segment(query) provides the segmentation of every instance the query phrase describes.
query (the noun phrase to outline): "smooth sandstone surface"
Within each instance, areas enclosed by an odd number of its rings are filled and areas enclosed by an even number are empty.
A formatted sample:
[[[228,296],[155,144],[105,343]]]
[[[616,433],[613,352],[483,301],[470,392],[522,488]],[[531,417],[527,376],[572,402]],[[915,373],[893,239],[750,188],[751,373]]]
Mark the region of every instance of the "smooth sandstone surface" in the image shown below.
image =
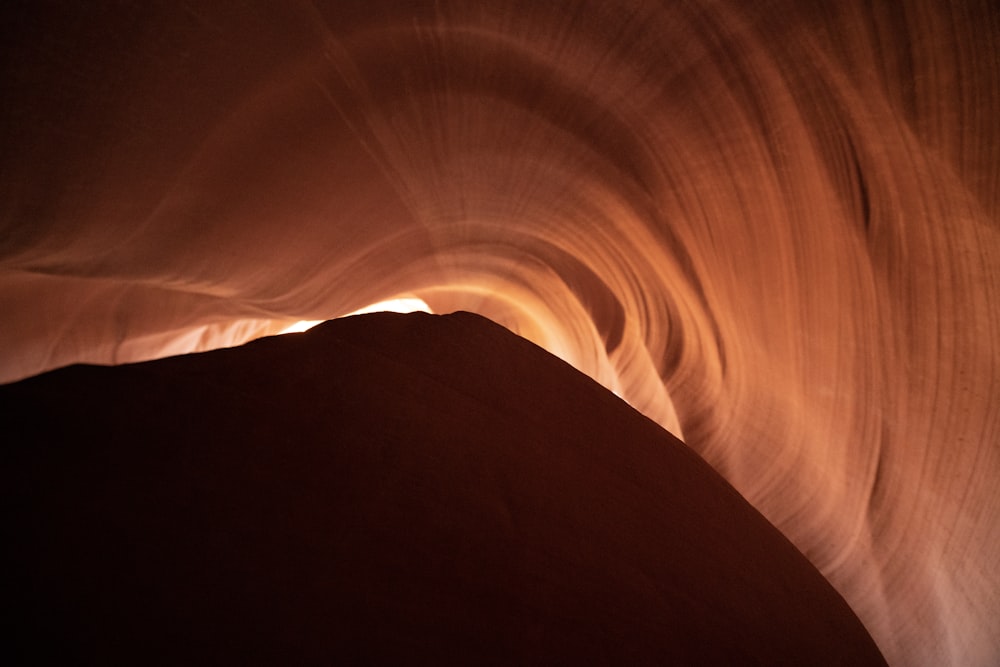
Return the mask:
[[[8,382],[76,362],[119,363],[237,344],[303,319],[328,319],[400,294],[422,298],[437,313],[466,309],[486,316],[549,349],[620,395],[698,452],[796,545],[850,603],[893,665],[994,665],[1000,662],[1000,96],[1000,14],[995,1],[605,0],[573,3],[343,0],[219,2],[14,0],[0,12],[0,378]]]
[[[0,388],[0,400],[12,408],[2,485],[6,531],[5,603],[17,613],[3,650],[9,660],[15,648],[40,664],[170,664],[778,664],[885,665],[874,643],[848,605],[801,553],[689,448],[596,383],[548,353],[483,317],[458,312],[450,316],[381,314],[335,320],[305,334],[264,339],[241,347],[111,368],[78,365]]]

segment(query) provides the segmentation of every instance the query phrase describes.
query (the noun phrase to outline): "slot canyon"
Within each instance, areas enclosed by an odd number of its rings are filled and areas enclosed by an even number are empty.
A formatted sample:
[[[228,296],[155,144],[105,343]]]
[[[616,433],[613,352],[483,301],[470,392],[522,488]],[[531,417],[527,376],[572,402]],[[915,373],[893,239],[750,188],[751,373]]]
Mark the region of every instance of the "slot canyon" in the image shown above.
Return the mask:
[[[1000,10],[994,1],[611,0],[551,3],[516,0],[313,0],[224,2],[39,0],[4,4],[0,52],[0,381],[9,392],[76,364],[114,366],[276,340],[323,340],[309,332],[260,341],[304,320],[331,320],[395,298],[438,315],[465,311],[483,316],[566,361],[683,442],[797,548],[850,607],[890,665],[996,665],[1000,655]],[[9,481],[29,455],[19,450],[4,463]],[[652,523],[654,507],[642,512],[639,493],[623,505]],[[0,412],[25,403],[0,391]],[[515,345],[480,341],[483,355]],[[508,378],[507,391],[541,396]],[[647,433],[625,416],[624,434]],[[383,322],[368,314],[340,322]],[[100,396],[101,384],[74,390]]]

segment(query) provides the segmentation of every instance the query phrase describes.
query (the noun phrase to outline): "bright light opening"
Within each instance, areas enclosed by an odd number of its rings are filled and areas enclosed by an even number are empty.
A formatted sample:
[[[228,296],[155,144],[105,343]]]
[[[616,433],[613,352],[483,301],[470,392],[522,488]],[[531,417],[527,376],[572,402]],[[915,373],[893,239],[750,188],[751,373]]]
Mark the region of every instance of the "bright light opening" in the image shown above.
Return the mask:
[[[348,316],[380,312],[388,312],[403,313],[418,312],[433,313],[428,305],[421,299],[413,297],[405,297],[378,302],[344,315]],[[303,320],[293,324],[278,333],[282,334],[304,332],[326,320]]]
[[[279,332],[279,335],[283,334],[303,332],[323,322],[325,320],[304,320],[295,323]]]
[[[350,313],[345,316],[364,314],[378,312],[389,312],[402,313],[419,312],[432,313],[428,305],[421,299],[413,297],[407,297],[388,300],[376,303]]]

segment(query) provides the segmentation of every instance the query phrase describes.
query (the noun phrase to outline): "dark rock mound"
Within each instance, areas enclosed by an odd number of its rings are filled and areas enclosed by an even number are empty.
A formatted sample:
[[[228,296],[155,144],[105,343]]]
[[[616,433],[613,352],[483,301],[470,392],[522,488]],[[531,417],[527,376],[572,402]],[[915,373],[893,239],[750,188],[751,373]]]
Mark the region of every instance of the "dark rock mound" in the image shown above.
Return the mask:
[[[0,388],[0,405],[8,423],[2,482],[8,560],[4,596],[16,620],[5,649],[30,664],[68,658],[77,663],[353,663],[882,664],[882,657],[853,612],[805,558],[708,466],[681,443],[585,376],[533,345],[481,317],[460,313],[448,316],[378,314],[331,321],[305,334],[264,339],[237,348],[112,368],[78,365]]]

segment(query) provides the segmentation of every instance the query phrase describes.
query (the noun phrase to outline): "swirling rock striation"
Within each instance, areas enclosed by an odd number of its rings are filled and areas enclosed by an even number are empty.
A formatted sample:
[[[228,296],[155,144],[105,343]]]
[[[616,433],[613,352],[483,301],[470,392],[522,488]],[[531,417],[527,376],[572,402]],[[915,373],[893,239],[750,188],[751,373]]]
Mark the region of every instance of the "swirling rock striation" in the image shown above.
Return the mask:
[[[1000,20],[994,1],[766,2],[616,0],[555,6],[534,2],[377,1],[212,3],[128,2],[88,4],[51,1],[5,4],[0,122],[0,368],[7,381],[78,361],[121,362],[240,343],[297,319],[327,319],[393,295],[417,295],[439,313],[462,309],[479,312],[554,351],[684,439],[794,542],[848,600],[893,664],[995,664],[1000,656],[1000,491],[1000,298]]]

